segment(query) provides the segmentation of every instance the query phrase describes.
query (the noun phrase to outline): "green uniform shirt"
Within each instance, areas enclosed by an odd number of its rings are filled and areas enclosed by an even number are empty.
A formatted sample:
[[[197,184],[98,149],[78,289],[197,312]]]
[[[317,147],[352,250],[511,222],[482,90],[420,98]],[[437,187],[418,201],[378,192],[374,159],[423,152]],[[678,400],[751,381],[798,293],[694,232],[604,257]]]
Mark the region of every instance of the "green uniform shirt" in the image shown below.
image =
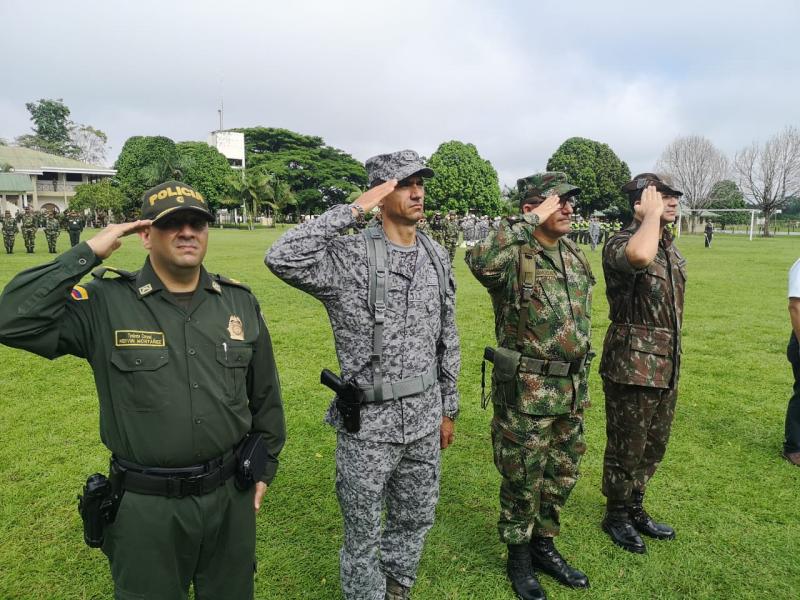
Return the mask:
[[[155,274],[148,259],[139,273],[116,272],[120,277],[103,279],[105,268],[95,273],[95,279],[82,285],[75,285],[100,261],[84,241],[50,263],[23,271],[11,280],[0,297],[0,342],[50,358],[71,354],[85,358],[93,368],[100,405],[100,426],[102,442],[118,457],[153,467],[181,467],[201,463],[228,452],[250,431],[261,432],[271,457],[263,480],[269,484],[277,471],[279,453],[286,437],[279,382],[269,335],[256,299],[245,287],[203,270],[189,309],[184,311]]]
[[[548,254],[534,235],[534,226],[523,217],[511,217],[501,221],[499,228],[467,252],[465,259],[472,273],[489,290],[495,314],[495,331],[498,346],[518,350],[525,356],[538,359],[561,361],[573,361],[584,357],[590,350],[591,328],[591,290],[595,280],[581,250],[572,242],[562,237]],[[520,372],[515,410],[532,415],[554,415],[568,413],[585,407],[589,402],[586,368],[580,373],[564,377]],[[535,256],[536,276],[528,311],[527,324],[519,348],[517,337],[520,314],[521,285],[519,281],[520,249],[527,245]],[[558,255],[557,262],[549,255]]]

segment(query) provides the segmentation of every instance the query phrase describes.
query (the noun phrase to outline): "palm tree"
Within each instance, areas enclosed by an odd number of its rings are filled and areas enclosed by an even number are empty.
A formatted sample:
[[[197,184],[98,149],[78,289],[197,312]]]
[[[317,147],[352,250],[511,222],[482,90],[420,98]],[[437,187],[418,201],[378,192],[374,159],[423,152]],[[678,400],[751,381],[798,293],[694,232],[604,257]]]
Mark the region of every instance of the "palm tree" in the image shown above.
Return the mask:
[[[254,226],[254,219],[260,212],[262,203],[273,207],[275,198],[270,175],[258,170],[249,170],[239,173],[234,173],[228,178],[229,193],[225,200],[238,202],[243,207],[247,216],[248,228],[252,230]]]

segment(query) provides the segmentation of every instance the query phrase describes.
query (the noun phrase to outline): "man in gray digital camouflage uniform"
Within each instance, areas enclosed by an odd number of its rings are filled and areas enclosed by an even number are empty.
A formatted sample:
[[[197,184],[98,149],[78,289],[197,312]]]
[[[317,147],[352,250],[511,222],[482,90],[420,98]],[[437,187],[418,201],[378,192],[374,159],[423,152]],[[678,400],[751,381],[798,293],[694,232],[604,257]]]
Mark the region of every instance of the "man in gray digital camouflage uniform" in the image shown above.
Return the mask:
[[[335,401],[331,406],[325,420],[337,429],[336,490],[344,522],[344,541],[339,555],[342,591],[348,600],[398,600],[406,598],[414,582],[426,534],[433,523],[439,488],[440,450],[452,444],[458,407],[457,378],[460,367],[459,341],[455,323],[455,283],[447,251],[417,231],[416,224],[424,215],[424,178],[434,176],[414,151],[406,150],[372,157],[365,163],[371,188],[351,204],[335,206],[316,219],[290,230],[270,248],[265,263],[278,277],[322,301],[330,318],[343,381],[352,381],[365,392],[359,431],[348,431]],[[375,276],[368,266],[368,243],[386,248],[386,307],[370,301],[370,278]],[[340,236],[338,232],[352,226],[378,205],[382,220],[362,234]],[[376,335],[379,312],[383,317],[382,343],[376,345]],[[380,518],[385,507],[386,517],[382,531]]]

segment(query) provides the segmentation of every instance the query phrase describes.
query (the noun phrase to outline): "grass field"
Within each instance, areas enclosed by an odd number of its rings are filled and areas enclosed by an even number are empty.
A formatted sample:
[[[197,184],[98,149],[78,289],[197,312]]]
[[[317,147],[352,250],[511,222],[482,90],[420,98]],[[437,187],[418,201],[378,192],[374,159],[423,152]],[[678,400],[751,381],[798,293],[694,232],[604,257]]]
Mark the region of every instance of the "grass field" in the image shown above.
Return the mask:
[[[639,557],[614,548],[599,528],[605,502],[599,490],[605,435],[602,391],[595,367],[591,376],[592,405],[585,419],[589,447],[580,479],[563,514],[563,532],[557,543],[566,557],[590,576],[589,591],[571,591],[542,576],[549,597],[582,599],[727,598],[797,599],[800,595],[800,470],[779,458],[791,376],[784,352],[789,333],[786,294],[787,269],[800,254],[800,242],[790,239],[717,238],[712,250],[703,249],[702,236],[684,236],[678,244],[688,260],[689,277],[684,328],[684,358],[677,412],[667,457],[650,486],[647,505],[652,513],[677,527],[677,541],[649,544],[649,554]],[[75,499],[87,475],[107,468],[107,451],[99,442],[95,390],[88,365],[70,356],[53,362],[0,346],[0,600],[112,598],[112,587],[105,556],[84,546]],[[331,395],[317,383],[321,367],[337,367],[329,324],[320,303],[280,282],[262,265],[263,252],[281,231],[214,231],[211,235],[207,268],[246,281],[258,296],[270,327],[283,388],[289,434],[279,472],[258,519],[257,599],[340,599],[338,572],[341,521],[334,493],[334,432],[321,421]],[[461,407],[455,446],[445,452],[437,522],[429,536],[413,595],[414,599],[513,599],[504,574],[504,549],[496,535],[499,477],[492,463],[489,433],[490,412],[480,409],[480,357],[483,346],[493,341],[493,322],[488,295],[467,272],[461,249],[457,255],[458,321],[462,342]],[[35,255],[26,255],[19,237],[15,255],[0,254],[0,286],[21,269],[49,260],[42,235]],[[593,338],[598,349],[609,321],[598,253],[588,253],[596,274]],[[145,256],[136,239],[129,239],[108,264],[137,269]],[[60,236],[59,251],[68,247],[67,235]]]

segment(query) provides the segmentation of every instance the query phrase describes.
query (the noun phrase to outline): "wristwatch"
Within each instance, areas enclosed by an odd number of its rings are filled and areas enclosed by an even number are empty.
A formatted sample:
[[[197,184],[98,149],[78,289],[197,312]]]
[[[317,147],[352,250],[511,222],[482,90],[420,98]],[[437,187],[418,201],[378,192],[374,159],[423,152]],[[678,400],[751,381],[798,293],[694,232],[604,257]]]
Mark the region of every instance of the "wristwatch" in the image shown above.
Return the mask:
[[[364,208],[358,204],[354,203],[350,205],[356,210],[357,214],[355,218],[356,223],[360,226],[365,225],[366,221],[366,216]]]

